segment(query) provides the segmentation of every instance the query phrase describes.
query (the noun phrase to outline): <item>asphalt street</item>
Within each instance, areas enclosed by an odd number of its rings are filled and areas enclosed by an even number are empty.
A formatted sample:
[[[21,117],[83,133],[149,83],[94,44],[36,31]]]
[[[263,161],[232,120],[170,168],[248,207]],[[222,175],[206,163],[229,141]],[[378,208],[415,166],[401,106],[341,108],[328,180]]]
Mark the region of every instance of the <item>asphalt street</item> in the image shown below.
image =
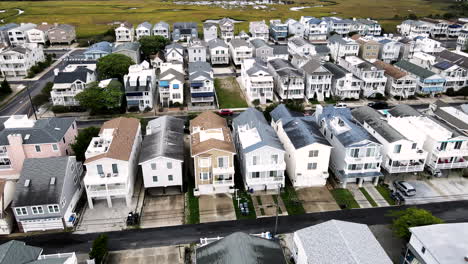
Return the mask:
[[[143,248],[164,246],[199,242],[200,238],[223,236],[239,231],[249,233],[274,232],[275,217],[269,217],[249,220],[226,221],[192,225],[186,225],[146,229],[137,229],[111,232],[107,233],[109,237],[109,250],[117,250]],[[345,210],[279,217],[278,233],[288,233],[332,219],[343,220],[370,225],[383,224],[391,224],[392,218],[388,215],[391,211],[404,209],[408,206],[400,207],[384,207],[361,209]],[[43,248],[45,254],[50,254],[62,252],[68,252],[87,253],[91,247],[92,241],[97,237],[98,233],[86,234],[57,233],[14,238],[23,241],[30,245]],[[424,204],[416,207],[429,210],[436,216],[447,222],[468,222],[468,201],[452,201],[451,202]],[[0,243],[5,242],[11,238],[0,238]]]

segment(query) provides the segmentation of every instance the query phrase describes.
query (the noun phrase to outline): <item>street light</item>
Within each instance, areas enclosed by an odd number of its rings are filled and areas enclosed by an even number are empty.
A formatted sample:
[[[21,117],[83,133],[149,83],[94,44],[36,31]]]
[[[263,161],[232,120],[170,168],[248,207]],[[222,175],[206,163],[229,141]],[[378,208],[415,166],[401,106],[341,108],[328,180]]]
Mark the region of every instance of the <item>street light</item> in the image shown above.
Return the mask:
[[[36,111],[33,103],[31,97],[29,89],[29,81],[26,85],[26,88],[28,96],[31,106],[32,109],[35,117],[35,120],[38,120],[36,113]]]
[[[278,235],[277,234],[278,223],[279,213],[279,196],[276,203],[276,216],[275,221],[274,236]],[[282,184],[278,184],[278,195],[280,195],[281,189]]]

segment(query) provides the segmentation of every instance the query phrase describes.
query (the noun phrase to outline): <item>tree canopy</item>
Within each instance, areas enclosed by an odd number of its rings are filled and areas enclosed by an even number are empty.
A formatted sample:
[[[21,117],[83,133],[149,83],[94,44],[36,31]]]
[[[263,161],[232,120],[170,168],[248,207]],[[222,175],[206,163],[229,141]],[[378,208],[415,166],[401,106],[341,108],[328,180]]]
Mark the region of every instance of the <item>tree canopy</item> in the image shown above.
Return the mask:
[[[78,161],[84,162],[85,158],[85,154],[86,150],[90,143],[93,137],[94,137],[98,136],[100,129],[96,127],[90,127],[83,129],[79,132],[77,137],[75,143],[70,146],[73,150]]]
[[[402,211],[396,211],[389,214],[394,217],[392,225],[393,232],[399,237],[408,240],[410,239],[411,235],[409,228],[414,227],[421,226],[444,223],[442,220],[432,215],[429,211],[413,207]]]
[[[128,73],[129,66],[133,65],[134,61],[129,57],[122,54],[114,53],[109,55],[102,57],[98,59],[96,68],[100,79],[103,80],[103,79],[116,78],[122,82],[124,76]]]
[[[141,45],[140,50],[141,50],[145,58],[148,58],[150,55],[155,54],[159,51],[164,50],[165,46],[169,44],[169,40],[161,36],[144,36],[138,40]]]
[[[5,77],[0,86],[0,96],[7,95],[13,92],[12,91],[12,90],[9,83]]]
[[[80,103],[81,106],[89,109],[93,112],[104,112],[107,110],[114,109],[120,107],[124,93],[123,92],[122,84],[116,80],[112,80],[107,87],[103,88],[99,87],[97,82],[90,83],[87,88],[75,96],[76,100]]]

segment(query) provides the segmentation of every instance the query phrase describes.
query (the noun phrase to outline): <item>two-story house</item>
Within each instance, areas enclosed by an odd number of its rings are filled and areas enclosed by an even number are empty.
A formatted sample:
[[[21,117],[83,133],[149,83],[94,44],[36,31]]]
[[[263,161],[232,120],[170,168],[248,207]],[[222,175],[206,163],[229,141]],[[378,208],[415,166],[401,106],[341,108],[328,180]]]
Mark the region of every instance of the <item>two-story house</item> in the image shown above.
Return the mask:
[[[86,159],[84,163],[86,167],[86,173],[83,181],[86,191],[89,209],[93,209],[95,200],[106,200],[108,207],[112,207],[112,199],[124,198],[127,206],[130,206],[133,192],[138,163],[138,157],[142,140],[140,123],[138,119],[134,118],[120,117],[104,122],[97,137],[93,137],[85,153]]]
[[[181,191],[183,190],[183,170],[182,166],[184,161],[184,141],[180,139],[184,138],[184,120],[175,117],[167,116],[162,116],[148,122],[146,129],[146,134],[142,142],[141,151],[139,157],[139,165],[141,166],[144,186],[146,188],[163,188],[175,186],[179,186]]]
[[[217,38],[218,36],[218,28],[216,24],[212,22],[207,22],[203,23],[203,33],[204,41],[207,42]]]
[[[377,66],[356,56],[348,56],[343,58],[339,58],[338,63],[341,66],[351,72],[357,77],[362,80],[361,91],[362,89],[362,95],[367,98],[371,97],[375,97],[379,95],[383,96],[385,94],[385,90],[387,79],[384,74],[384,69]]]
[[[406,98],[414,96],[416,91],[416,79],[412,76],[403,71],[399,70],[399,69],[392,65],[379,60],[376,60],[373,64],[380,68],[384,69],[384,73],[387,78],[386,86],[385,90],[387,94],[393,97]]]
[[[145,21],[137,26],[135,32],[136,30],[136,38],[138,41],[141,37],[146,36],[151,36],[152,34],[152,27],[153,27],[151,23]]]
[[[264,41],[268,41],[269,37],[269,27],[265,22],[264,20],[262,21],[253,21],[249,22],[249,31],[252,36],[253,40],[255,38],[263,39]]]
[[[363,81],[356,77],[350,72],[342,67],[334,63],[326,62],[322,66],[332,73],[332,82],[331,84],[332,94],[340,99],[359,99],[361,91],[361,88]]]
[[[352,116],[349,108],[339,108],[332,106],[323,107],[317,104],[314,115],[315,121],[319,127],[323,135],[333,147],[331,153],[330,168],[333,172],[338,182],[345,188],[348,183],[356,183],[361,187],[364,181],[372,181],[376,186],[379,178],[383,176],[380,169],[382,163],[381,144],[369,133],[354,120]]]
[[[304,38],[305,32],[305,26],[297,20],[289,18],[285,22],[288,26],[288,31],[289,35],[300,36],[298,37]]]
[[[194,62],[206,62],[207,60],[207,44],[203,41],[197,38],[193,38],[189,40],[189,43],[187,49],[188,57],[188,61],[189,63]]]
[[[371,39],[370,40],[366,40],[366,39],[361,38],[356,40],[356,41],[359,45],[359,57],[369,61],[377,60],[379,55],[380,44],[376,41]]]
[[[253,57],[258,58],[266,62],[270,59],[274,57],[274,48],[268,44],[265,40],[258,38],[257,38],[249,40],[253,50]]]
[[[44,44],[49,40],[48,36],[48,32],[53,26],[53,25],[45,23],[43,23],[33,28],[26,31],[27,39],[29,43],[35,43]]]
[[[445,93],[449,89],[453,89],[455,92],[466,86],[468,82],[468,74],[467,69],[453,63],[449,61],[441,61],[436,63],[431,66],[430,70],[439,75],[445,79],[444,88]]]
[[[314,42],[324,42],[327,40],[328,32],[328,26],[327,22],[317,18],[308,16],[301,16],[300,21],[304,26],[305,32],[305,33],[304,37],[310,41]]]
[[[19,45],[24,44],[28,42],[27,33],[27,31],[32,29],[36,27],[38,25],[31,23],[22,23],[18,26],[12,28],[7,31],[10,44],[13,45]]]
[[[233,61],[236,66],[240,66],[244,59],[248,59],[253,57],[253,50],[252,45],[248,42],[242,39],[232,39],[228,44],[232,58]]]
[[[48,30],[48,38],[51,45],[58,44],[66,44],[70,45],[72,42],[76,40],[76,31],[74,26],[67,24],[58,24],[56,22],[52,28]]]
[[[213,70],[211,66],[208,62],[200,61],[202,62],[195,62],[189,63],[188,67],[190,87],[191,101],[192,105],[213,105],[215,98],[214,79],[214,75]]]
[[[218,23],[220,30],[220,38],[228,42],[234,38],[234,20],[233,20],[229,18],[224,18],[220,20],[219,19]]]
[[[87,86],[89,84],[97,80],[96,68],[96,64],[69,64],[60,72],[58,68],[54,69],[54,84],[52,90],[50,94],[53,105],[74,106],[79,105],[79,102],[75,98],[76,95],[84,90]]]
[[[309,60],[296,66],[304,72],[305,78],[305,95],[307,99],[315,99],[322,102],[325,98],[329,98],[332,94],[332,79],[333,75],[328,69],[324,67],[322,62],[318,59],[314,58],[310,58]]]
[[[225,119],[210,111],[206,111],[190,121],[190,135],[191,133],[190,146],[191,156],[193,159],[195,183],[194,195],[198,195],[222,193],[234,193],[234,176],[235,172],[234,163],[234,156],[236,152],[230,132]]]
[[[270,38],[275,42],[285,41],[287,39],[288,35],[288,25],[284,23],[280,22],[282,21],[278,19],[273,19],[275,20],[270,20],[270,25],[269,30]]]
[[[5,77],[24,77],[28,75],[30,68],[36,64],[45,60],[45,58],[42,45],[35,43],[27,43],[15,46],[11,46],[5,49],[0,51],[0,68],[1,74]]]
[[[23,166],[24,160],[30,158],[40,158],[64,156],[72,154],[71,144],[75,143],[75,137],[78,135],[76,121],[72,118],[51,118],[35,120],[29,120],[26,115],[13,115],[5,121],[4,128],[0,133],[0,179],[18,179]]]
[[[430,31],[430,27],[428,23],[421,21],[410,20],[406,20],[401,23],[401,24],[397,26],[397,29],[401,35],[405,36],[412,37],[412,38],[420,36],[425,37],[429,36]]]
[[[179,62],[183,63],[184,61],[184,48],[183,46],[175,42],[170,44],[165,47],[165,57],[167,62]]]
[[[304,99],[304,73],[292,65],[289,61],[282,59],[274,59],[269,61],[268,62],[268,68],[272,74],[274,79],[275,85],[275,90],[278,95],[282,100],[293,99]]]
[[[170,39],[170,28],[169,24],[163,21],[161,21],[155,24],[154,25],[152,29],[152,34],[155,36],[161,36],[167,39]]]
[[[360,18],[359,19],[353,18],[351,29],[353,31],[358,32],[359,35],[380,36],[382,32],[382,30],[381,25],[375,20],[373,20],[369,18],[364,19]]]
[[[138,42],[126,42],[124,43],[119,43],[113,46],[112,51],[112,53],[121,54],[131,58],[134,63],[139,64],[140,62],[140,55],[141,57],[140,50],[141,44]]]
[[[14,23],[10,23],[0,26],[0,43],[4,45],[6,47],[10,45],[10,41],[8,31],[19,26],[18,24]]]
[[[284,170],[286,169],[285,156],[285,151],[273,128],[269,125],[262,113],[254,108],[249,108],[233,119],[233,135],[236,147],[238,151],[238,157],[240,165],[240,170],[244,180],[245,189],[257,191],[276,189],[285,186],[285,181]]]
[[[208,42],[209,54],[210,61],[213,66],[216,65],[224,65],[229,64],[230,56],[229,52],[229,48],[225,41],[217,38]]]
[[[457,106],[453,106],[441,100],[438,100],[433,103],[429,105],[431,112],[430,113],[439,120],[453,128],[467,135],[468,135],[468,113],[464,111],[466,105]]]
[[[359,52],[359,45],[355,40],[348,38],[342,38],[341,36],[337,35],[332,35],[328,40],[328,47],[330,50],[331,59],[335,60],[333,61],[338,61],[338,58],[346,56],[358,56]]]
[[[252,59],[246,59],[241,66],[241,73],[242,83],[249,101],[259,100],[260,104],[265,104],[268,100],[273,102],[273,97],[274,81],[273,76],[268,68],[267,63],[262,60],[258,58]]]
[[[20,177],[17,183],[15,194],[12,204],[12,208],[20,231],[25,232],[64,229],[68,227],[73,227],[77,220],[76,206],[83,192],[82,183],[83,170],[81,162],[77,162],[75,156],[66,156],[62,157],[36,158],[25,160],[23,169]]]
[[[393,40],[387,39],[381,39],[383,40],[379,40],[380,47],[379,52],[379,59],[387,63],[391,63],[397,61],[399,57],[401,44],[398,42]]]
[[[161,65],[158,85],[159,99],[159,103],[164,107],[168,107],[176,103],[180,105],[183,104],[184,98],[184,93],[185,73],[183,68],[183,64],[179,62],[174,62],[172,63],[164,63]]]
[[[423,140],[416,140],[407,138],[387,123],[384,116],[379,113],[375,110],[368,106],[362,106],[351,111],[353,116],[360,124],[365,129],[371,134],[382,144],[381,153],[383,155],[382,166],[389,174],[400,173],[410,173],[423,171],[428,152],[423,150]]]
[[[297,55],[302,56],[312,56],[316,55],[315,46],[310,43],[303,38],[298,36],[295,36],[288,39],[288,51],[291,56]]]
[[[137,107],[139,111],[143,111],[147,109],[152,109],[154,105],[154,101],[156,93],[156,75],[154,70],[149,68],[149,64],[146,61],[140,64],[131,65],[128,70],[128,74],[125,75],[123,79],[124,81],[125,93],[127,104],[127,108],[133,107]]]
[[[126,22],[121,23],[115,30],[116,40],[116,42],[133,42],[134,40],[135,34],[135,30],[132,24],[126,21]]]
[[[103,57],[112,53],[113,44],[106,41],[102,41],[94,44],[89,47],[88,49],[83,52],[83,54],[86,60],[97,60],[102,57]]]
[[[406,60],[402,60],[394,64],[394,66],[403,71],[413,76],[416,80],[417,88],[416,92],[423,94],[430,94],[432,95],[444,92],[444,87],[445,79],[439,75],[431,71],[414,64]]]
[[[331,151],[331,146],[321,133],[318,126],[311,117],[306,117],[299,113],[292,112],[283,104],[279,104],[271,113],[272,120],[271,124],[278,136],[286,152],[285,159],[288,175],[294,187],[324,186],[329,176],[328,169]]]
[[[187,22],[178,22],[173,24],[172,40],[175,41],[183,40],[184,41],[188,40],[192,38],[197,38],[198,36],[198,28],[197,23]]]

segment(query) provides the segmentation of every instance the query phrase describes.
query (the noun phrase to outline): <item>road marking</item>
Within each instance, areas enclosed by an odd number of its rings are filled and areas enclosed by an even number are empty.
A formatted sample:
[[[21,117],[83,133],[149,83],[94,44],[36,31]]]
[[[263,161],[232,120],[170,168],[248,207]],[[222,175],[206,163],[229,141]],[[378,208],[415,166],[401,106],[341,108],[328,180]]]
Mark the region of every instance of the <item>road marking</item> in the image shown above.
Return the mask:
[[[13,115],[20,111],[23,107],[27,105],[29,102],[25,102],[25,103],[18,107],[18,108],[13,114]]]

